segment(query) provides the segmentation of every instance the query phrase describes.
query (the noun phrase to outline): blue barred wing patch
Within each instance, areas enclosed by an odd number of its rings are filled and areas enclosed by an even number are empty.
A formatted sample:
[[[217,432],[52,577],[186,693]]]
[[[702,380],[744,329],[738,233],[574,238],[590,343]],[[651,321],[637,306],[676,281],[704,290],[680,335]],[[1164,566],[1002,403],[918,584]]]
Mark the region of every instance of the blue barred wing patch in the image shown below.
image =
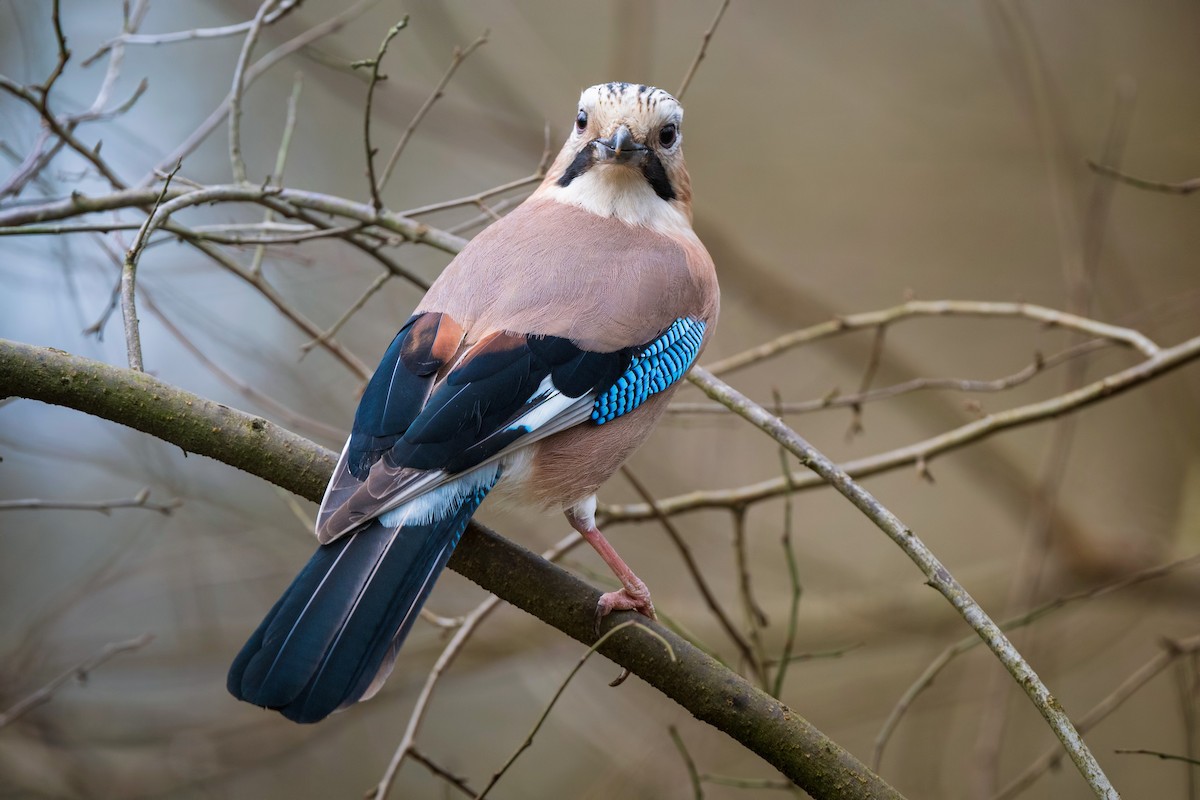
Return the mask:
[[[703,321],[679,317],[665,332],[634,355],[627,370],[605,391],[595,401],[590,419],[596,424],[604,424],[638,407],[654,394],[661,392],[682,378],[699,353],[706,326]]]

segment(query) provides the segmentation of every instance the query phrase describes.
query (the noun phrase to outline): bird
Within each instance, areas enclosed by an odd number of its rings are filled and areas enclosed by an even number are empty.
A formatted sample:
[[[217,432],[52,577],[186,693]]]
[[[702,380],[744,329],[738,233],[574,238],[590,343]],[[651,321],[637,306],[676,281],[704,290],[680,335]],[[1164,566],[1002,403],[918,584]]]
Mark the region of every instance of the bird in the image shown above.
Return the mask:
[[[649,590],[596,527],[596,491],[650,434],[684,374],[708,343],[718,318],[719,290],[713,261],[692,227],[692,188],[682,151],[683,106],[668,92],[648,85],[613,82],[582,91],[569,136],[538,187],[521,205],[480,232],[449,263],[389,345],[365,389],[316,518],[319,548],[235,657],[226,684],[234,698],[277,711],[292,722],[313,723],[376,694],[391,672],[401,644],[474,513],[489,494],[545,510],[560,511],[614,572],[622,587],[600,596],[596,619],[620,609],[655,616]]]

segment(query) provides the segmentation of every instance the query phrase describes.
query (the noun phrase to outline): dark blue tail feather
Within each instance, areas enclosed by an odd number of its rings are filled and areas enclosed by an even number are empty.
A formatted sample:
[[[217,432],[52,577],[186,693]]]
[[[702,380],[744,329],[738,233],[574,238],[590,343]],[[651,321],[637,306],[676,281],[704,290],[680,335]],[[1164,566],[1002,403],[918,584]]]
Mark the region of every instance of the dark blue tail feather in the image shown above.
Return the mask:
[[[485,485],[439,519],[423,524],[388,529],[376,520],[363,529],[320,547],[256,630],[231,665],[226,685],[237,699],[276,710],[295,722],[312,723],[362,698],[392,649],[407,633],[475,510],[491,488]]]

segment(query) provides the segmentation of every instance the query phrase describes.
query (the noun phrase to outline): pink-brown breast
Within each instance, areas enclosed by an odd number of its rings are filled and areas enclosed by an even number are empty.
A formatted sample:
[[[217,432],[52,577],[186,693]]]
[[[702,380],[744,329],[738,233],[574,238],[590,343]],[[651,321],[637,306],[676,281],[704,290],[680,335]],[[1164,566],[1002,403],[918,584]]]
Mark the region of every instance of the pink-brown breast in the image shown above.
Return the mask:
[[[499,329],[522,334],[563,336],[584,349],[606,352],[650,342],[679,317],[691,317],[706,322],[705,345],[713,331],[719,309],[719,295],[713,261],[694,234],[668,235],[607,218],[552,200],[532,199],[484,231],[450,264],[417,309],[449,314],[464,329],[466,346]],[[642,406],[601,426],[586,422],[534,444],[532,461],[505,493],[544,508],[566,508],[594,493],[648,437],[678,385],[648,399]]]

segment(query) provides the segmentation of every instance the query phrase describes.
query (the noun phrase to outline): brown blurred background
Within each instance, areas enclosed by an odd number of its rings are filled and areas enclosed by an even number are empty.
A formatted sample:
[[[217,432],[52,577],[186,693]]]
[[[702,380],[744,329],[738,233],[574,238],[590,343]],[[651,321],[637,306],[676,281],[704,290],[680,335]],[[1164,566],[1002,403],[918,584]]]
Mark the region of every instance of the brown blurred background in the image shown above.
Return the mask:
[[[1155,180],[1200,176],[1200,6],[1193,2],[732,2],[686,95],[685,147],[695,188],[696,229],[718,263],[724,306],[706,362],[835,315],[889,307],[906,299],[1024,300],[1067,309],[1079,270],[1090,276],[1092,314],[1171,344],[1200,333],[1200,210],[1195,199],[1116,187],[1109,204],[1084,159],[1100,157],[1117,124],[1123,168]],[[381,696],[312,728],[234,702],[223,690],[227,662],[313,548],[309,505],[225,466],[77,412],[17,400],[0,407],[0,499],[83,500],[136,495],[183,499],[176,512],[0,511],[0,705],[3,709],[106,644],[151,631],[156,637],[0,732],[0,794],[16,797],[357,797],[378,781],[445,637],[430,625],[417,626]],[[398,210],[473,193],[534,172],[547,123],[557,152],[582,87],[614,79],[678,88],[718,3],[380,1],[339,32],[280,64],[246,91],[242,136],[252,182],[271,172],[295,72],[304,75],[286,185],[367,201],[361,133],[365,83],[345,65],[374,55],[386,28],[407,13],[411,24],[391,44],[376,102],[374,135],[386,155],[449,64],[451,50],[491,30],[415,134],[383,199]],[[1053,422],[1007,433],[931,462],[932,484],[910,468],[870,479],[866,485],[920,535],[995,617],[1004,616],[1046,473],[1061,481],[1043,577],[1020,605],[1031,605],[1200,551],[1200,368],[1192,366],[1080,413],[1064,450]],[[938,652],[970,631],[893,544],[835,493],[821,490],[796,497],[794,536],[802,585],[797,651],[853,650],[791,666],[782,699],[862,759],[896,700]],[[667,731],[676,724],[701,772],[777,779],[764,763],[635,680],[609,690],[615,667],[596,658],[581,673],[493,797],[691,798],[686,771]],[[256,293],[186,248],[166,243],[145,252],[138,284],[213,362],[301,413],[342,431],[353,414],[359,382],[321,350],[297,360],[304,338]],[[583,649],[525,614],[502,607],[472,640],[442,681],[419,741],[423,750],[479,788],[519,743]],[[1018,641],[1070,713],[1082,714],[1160,651],[1161,638],[1194,635],[1200,624],[1200,588],[1195,567],[1068,609],[1029,628]],[[125,364],[120,321],[109,321],[101,341],[80,333],[104,312],[116,273],[95,237],[0,237],[0,335]],[[150,88],[129,114],[101,128],[106,158],[134,179],[173,149],[227,94],[242,38],[129,47],[117,98],[148,76]],[[969,798],[978,779],[978,737],[998,664],[980,648],[955,661],[911,708],[887,749],[880,772],[911,798]],[[1163,672],[1087,738],[1125,797],[1194,798],[1200,778],[1181,763],[1113,753],[1114,748],[1194,749],[1195,662]],[[873,386],[920,376],[1001,378],[1074,340],[1023,320],[925,319],[892,326]],[[957,427],[979,415],[1061,393],[1067,372],[1061,367],[1004,394],[918,393],[865,407],[857,436],[846,409],[789,418],[797,430],[838,461],[884,451]],[[777,449],[767,438],[730,416],[671,415],[630,465],[658,497],[743,485],[779,475]],[[271,248],[264,272],[290,303],[329,326],[375,278],[377,266],[341,242]],[[865,331],[798,350],[729,378],[755,399],[797,401],[858,388],[873,338]],[[609,537],[652,588],[657,606],[732,663],[737,655],[701,601],[675,550],[655,523],[613,527]],[[783,502],[775,499],[750,509],[747,528],[754,593],[771,623],[762,633],[768,652],[780,651],[792,596],[782,548]],[[76,57],[55,92],[68,111],[90,104],[105,66],[77,64],[121,28],[121,2],[64,1],[64,28]],[[47,1],[0,1],[0,71],[23,83],[42,80],[56,57]],[[142,314],[146,369],[191,391],[272,417],[204,368],[152,314]],[[718,595],[741,623],[730,513],[717,509],[676,519]],[[338,335],[350,350],[373,365],[420,293],[393,280]],[[1010,691],[996,770],[1001,787],[1055,741],[1025,697]],[[141,29],[153,33],[228,24],[253,17],[256,2],[157,3]],[[569,532],[562,519],[484,508],[481,519],[540,551]],[[262,34],[258,55],[345,8],[346,2],[311,0]],[[230,180],[224,125],[185,161],[181,174],[208,184]],[[0,139],[21,155],[36,143],[37,117],[0,97]],[[66,157],[20,199],[103,188]],[[485,597],[477,587],[447,572],[428,605],[441,615],[463,614]],[[1069,763],[1021,795],[1030,799],[1091,796]],[[419,764],[402,769],[393,797],[455,797]],[[261,209],[223,205],[190,212],[195,224],[261,220]],[[442,252],[407,246],[394,257],[429,278],[449,260]],[[1083,379],[1095,380],[1136,360],[1112,348],[1088,357]],[[618,477],[600,495],[603,502],[634,502],[637,495]],[[705,784],[706,798],[742,798],[753,790]],[[566,562],[588,574],[604,565],[581,550]],[[478,213],[458,210],[427,220],[447,228]]]

